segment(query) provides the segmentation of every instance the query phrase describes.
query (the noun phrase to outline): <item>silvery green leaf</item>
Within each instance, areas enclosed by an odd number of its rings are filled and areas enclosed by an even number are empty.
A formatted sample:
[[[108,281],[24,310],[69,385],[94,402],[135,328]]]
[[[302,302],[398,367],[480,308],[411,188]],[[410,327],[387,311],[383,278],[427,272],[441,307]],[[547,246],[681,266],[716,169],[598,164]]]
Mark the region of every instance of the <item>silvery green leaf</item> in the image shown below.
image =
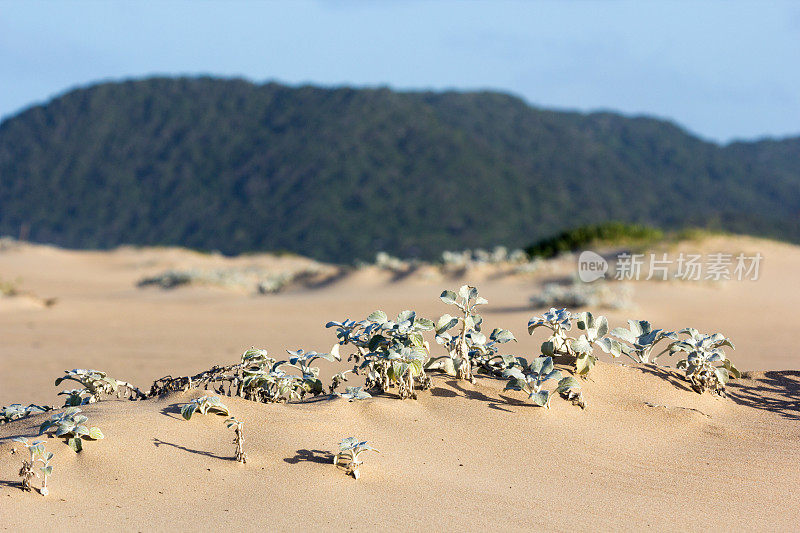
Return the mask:
[[[609,330],[609,325],[608,320],[605,316],[601,316],[596,319],[596,338],[605,336]]]
[[[523,390],[527,387],[527,383],[524,379],[513,376],[509,380],[506,385],[505,390]]]
[[[60,437],[65,435],[72,434],[74,427],[71,423],[63,423],[58,425],[55,432],[56,436]]]
[[[586,311],[578,314],[577,317],[577,327],[582,330],[586,330],[594,328],[594,320],[593,316],[591,312]]]
[[[455,292],[448,290],[446,290],[441,293],[440,298],[444,303],[449,304],[456,304],[457,296]]]
[[[573,339],[571,342],[571,346],[572,350],[580,354],[587,354],[591,353],[592,349],[591,344],[588,340],[585,335],[581,335],[581,337],[577,339]]]
[[[535,405],[542,407],[547,405],[550,394],[550,391],[544,390],[537,393],[531,393],[530,398]]]
[[[440,370],[449,375],[454,376],[456,375],[456,369],[454,361],[451,357],[447,356],[436,357],[432,359],[425,365],[425,369],[430,370]]]
[[[82,449],[82,442],[80,438],[75,437],[67,439],[67,444],[77,453],[79,453]]]
[[[636,343],[638,336],[631,331],[627,329],[620,327],[615,327],[610,331],[610,335],[617,337],[628,342],[632,344]]]
[[[459,319],[448,314],[443,314],[439,319],[436,328],[436,332],[438,336],[450,329],[454,327],[458,324]]]
[[[483,305],[488,304],[488,300],[486,298],[482,297],[477,297],[475,303],[475,305]]]
[[[414,311],[410,310],[404,310],[398,314],[397,323],[402,323],[408,321],[412,323],[414,322],[416,315]]]
[[[183,406],[181,410],[181,414],[185,420],[190,420],[195,411],[197,410],[198,406],[196,403],[190,403]]]
[[[580,375],[584,375],[589,373],[594,366],[598,358],[588,354],[582,355],[584,356],[576,358],[576,372]]]
[[[462,285],[459,289],[458,294],[460,297],[466,300],[470,297],[470,293],[472,288],[468,285]]]
[[[415,327],[419,330],[424,331],[429,331],[434,329],[434,321],[421,317],[417,317],[414,323]]]
[[[504,343],[517,340],[511,331],[503,329],[497,328],[491,333],[490,337],[491,339],[500,343]]]
[[[558,383],[556,390],[558,393],[572,389],[577,389],[581,388],[581,383],[572,376],[568,376],[561,379]]]
[[[104,436],[101,430],[97,427],[91,427],[88,431],[88,437],[91,439],[95,440],[99,440],[104,438]]]
[[[376,310],[370,314],[367,318],[367,320],[381,324],[382,324],[388,321],[388,316],[384,311],[380,310]]]
[[[548,356],[553,356],[555,352],[555,347],[553,342],[551,341],[546,341],[542,343],[541,347],[541,351],[543,355]]]
[[[720,383],[724,385],[728,382],[730,376],[727,369],[724,367],[715,367],[714,371]]]

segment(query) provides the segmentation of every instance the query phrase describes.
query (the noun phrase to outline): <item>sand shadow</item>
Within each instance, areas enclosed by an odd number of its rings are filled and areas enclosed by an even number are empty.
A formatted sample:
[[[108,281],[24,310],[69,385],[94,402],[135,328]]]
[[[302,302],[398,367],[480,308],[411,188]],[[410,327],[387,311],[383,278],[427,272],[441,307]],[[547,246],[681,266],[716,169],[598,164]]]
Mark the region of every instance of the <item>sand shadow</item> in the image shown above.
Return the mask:
[[[22,490],[22,483],[20,479],[20,481],[16,481],[0,480],[0,487],[4,486],[7,487]]]
[[[165,407],[160,410],[161,414],[170,418],[181,420],[183,419],[181,412],[181,406],[184,404],[176,403]]]
[[[753,373],[747,376],[755,382],[755,386],[733,380],[728,383],[726,387],[727,396],[738,404],[758,409],[776,413],[785,418],[793,420],[800,420],[800,371],[792,370],[785,371],[769,371]]]
[[[297,464],[301,462],[309,462],[321,464],[333,464],[333,460],[334,456],[331,452],[323,450],[315,450],[301,449],[296,451],[295,456],[288,458],[283,458],[284,462],[291,464]]]
[[[451,397],[462,396],[470,400],[475,400],[487,403],[489,408],[511,413],[511,411],[501,406],[500,402],[497,398],[493,398],[479,391],[466,389],[461,384],[458,380],[449,380],[445,383],[454,389]],[[443,394],[440,390],[439,395]]]
[[[162,446],[167,446],[175,448],[191,453],[217,459],[226,460],[230,460],[233,458],[218,455],[207,451],[197,450],[160,440],[160,439],[153,437],[153,442],[154,446],[158,447]]]
[[[643,373],[653,375],[665,380],[677,388],[689,392],[695,392],[689,387],[687,382],[678,371],[649,364],[636,364],[638,365],[628,367],[638,370]]]

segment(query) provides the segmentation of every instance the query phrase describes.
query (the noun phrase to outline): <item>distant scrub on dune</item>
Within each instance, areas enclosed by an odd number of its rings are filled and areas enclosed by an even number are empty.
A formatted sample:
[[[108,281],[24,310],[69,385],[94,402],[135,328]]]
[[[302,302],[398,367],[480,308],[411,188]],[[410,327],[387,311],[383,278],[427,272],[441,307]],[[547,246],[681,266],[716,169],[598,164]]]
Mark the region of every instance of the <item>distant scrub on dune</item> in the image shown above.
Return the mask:
[[[378,249],[399,257],[436,258],[443,250],[485,248],[499,243],[518,248],[572,227],[614,220],[673,229],[700,226],[800,241],[800,139],[718,145],[702,141],[667,121],[605,113],[586,114],[538,109],[513,96],[488,92],[397,92],[385,89],[294,87],[209,78],[154,78],[101,84],[69,92],[44,105],[33,107],[0,123],[0,233],[71,247],[104,248],[122,244],[175,245],[234,254],[252,251],[285,250],[327,261],[348,263],[372,258]]]

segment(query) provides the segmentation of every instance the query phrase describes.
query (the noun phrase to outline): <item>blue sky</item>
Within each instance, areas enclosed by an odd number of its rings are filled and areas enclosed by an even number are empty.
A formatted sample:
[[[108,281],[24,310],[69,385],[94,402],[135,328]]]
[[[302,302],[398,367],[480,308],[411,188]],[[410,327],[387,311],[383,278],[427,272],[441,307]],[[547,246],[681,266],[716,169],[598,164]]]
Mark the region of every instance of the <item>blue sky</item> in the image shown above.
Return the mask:
[[[519,95],[531,104],[552,108],[588,110],[604,109],[669,118],[704,138],[720,141],[800,134],[800,2],[747,2],[569,1],[548,2],[379,0],[299,0],[283,2],[204,2],[199,0],[143,2],[49,2],[0,0],[0,117],[7,117],[71,88],[102,80],[154,75],[207,74],[244,77],[256,81],[366,86],[386,85],[399,89],[495,89]]]

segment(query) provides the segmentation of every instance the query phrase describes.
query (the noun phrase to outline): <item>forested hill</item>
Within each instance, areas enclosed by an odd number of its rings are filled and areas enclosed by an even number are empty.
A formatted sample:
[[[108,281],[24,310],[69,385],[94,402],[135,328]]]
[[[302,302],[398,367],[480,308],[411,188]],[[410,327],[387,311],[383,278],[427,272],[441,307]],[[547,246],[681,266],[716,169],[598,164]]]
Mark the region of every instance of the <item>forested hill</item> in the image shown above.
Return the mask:
[[[569,227],[608,220],[635,221],[666,228],[704,226],[800,241],[800,139],[717,145],[700,140],[670,122],[605,113],[585,114],[539,110],[512,96],[490,92],[470,93],[396,92],[386,89],[293,87],[209,78],[150,79],[102,84],[76,90],[0,123],[0,234],[16,235],[25,227],[31,240],[81,248],[103,248],[121,244],[176,245],[233,253],[261,250],[287,250],[334,262],[372,258],[377,249],[404,256],[433,257],[443,250],[496,245],[521,246]]]

